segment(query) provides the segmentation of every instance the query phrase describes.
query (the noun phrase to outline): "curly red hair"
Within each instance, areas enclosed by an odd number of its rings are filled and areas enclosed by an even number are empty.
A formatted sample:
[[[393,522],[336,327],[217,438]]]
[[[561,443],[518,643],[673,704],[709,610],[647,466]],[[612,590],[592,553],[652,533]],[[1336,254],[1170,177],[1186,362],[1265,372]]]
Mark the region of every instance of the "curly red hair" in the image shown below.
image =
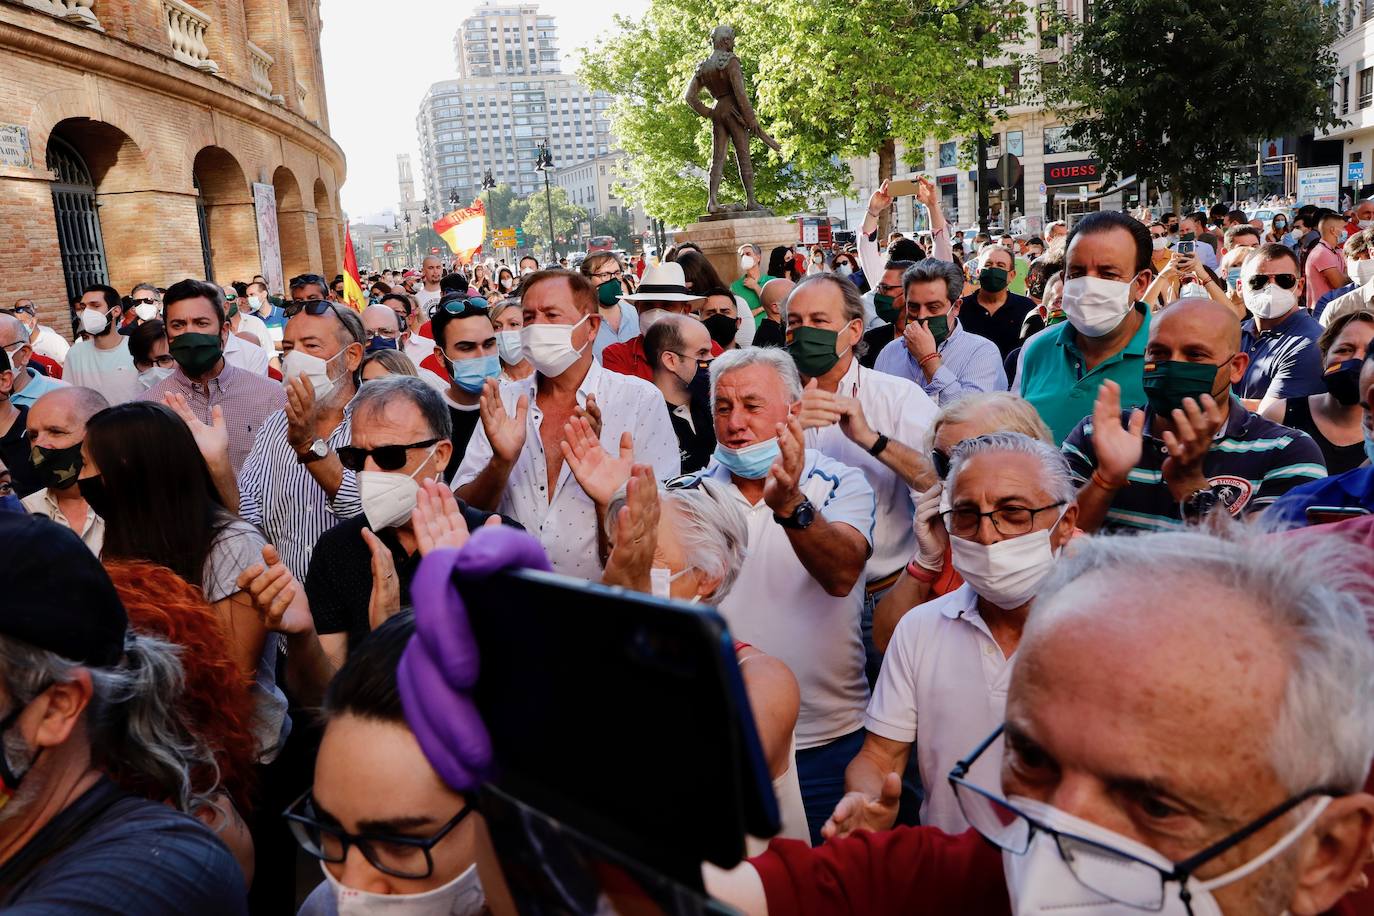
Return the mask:
[[[256,743],[250,726],[255,710],[249,684],[233,661],[222,623],[202,597],[202,592],[165,567],[139,560],[109,560],[104,564],[127,612],[130,626],[140,632],[164,639],[179,647],[185,675],[185,689],[182,700],[183,725],[209,745],[219,769],[219,786],[245,816],[250,809]],[[191,773],[193,792],[208,793],[214,790],[214,772]],[[128,784],[127,774],[111,773],[118,783],[133,791],[148,788]]]

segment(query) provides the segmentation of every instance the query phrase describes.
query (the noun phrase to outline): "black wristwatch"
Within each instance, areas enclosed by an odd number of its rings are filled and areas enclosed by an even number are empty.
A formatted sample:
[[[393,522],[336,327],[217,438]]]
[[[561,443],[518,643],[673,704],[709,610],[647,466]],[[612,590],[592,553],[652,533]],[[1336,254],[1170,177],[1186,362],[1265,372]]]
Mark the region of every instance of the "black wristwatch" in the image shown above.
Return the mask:
[[[784,529],[804,530],[810,527],[815,519],[815,507],[809,500],[804,498],[796,507],[789,516],[782,516],[774,513],[774,520]]]
[[[1183,517],[1187,520],[1199,520],[1203,518],[1216,508],[1221,502],[1221,497],[1210,487],[1199,489],[1180,501],[1180,506]]]

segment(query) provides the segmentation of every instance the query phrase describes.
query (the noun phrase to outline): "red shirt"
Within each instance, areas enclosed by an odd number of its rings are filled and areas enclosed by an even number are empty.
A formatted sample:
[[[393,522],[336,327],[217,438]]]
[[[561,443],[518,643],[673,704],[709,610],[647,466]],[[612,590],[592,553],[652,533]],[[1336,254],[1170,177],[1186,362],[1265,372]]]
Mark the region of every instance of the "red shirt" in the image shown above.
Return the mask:
[[[864,916],[999,916],[1011,914],[1000,851],[970,830],[955,837],[930,827],[904,827],[882,832],[861,831],[814,849],[796,840],[774,840],[766,852],[750,861],[761,877],[770,912],[811,916],[860,913]]]
[[[36,353],[31,353],[30,360],[31,363],[36,363],[44,369],[49,377],[61,380],[63,373],[63,365],[48,357],[40,355]]]
[[[601,366],[607,370],[638,377],[653,382],[653,371],[646,359],[643,344],[643,336],[639,335],[629,340],[608,345],[601,353]],[[711,351],[713,357],[718,356],[724,351],[712,340]]]

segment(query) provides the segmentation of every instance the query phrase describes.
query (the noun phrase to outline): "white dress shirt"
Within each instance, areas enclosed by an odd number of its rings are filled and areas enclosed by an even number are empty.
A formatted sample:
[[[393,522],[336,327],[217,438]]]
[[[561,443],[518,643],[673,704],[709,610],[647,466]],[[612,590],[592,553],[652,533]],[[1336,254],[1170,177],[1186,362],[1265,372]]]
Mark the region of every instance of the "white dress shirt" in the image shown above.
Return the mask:
[[[602,569],[598,554],[595,504],[574,478],[567,462],[563,461],[551,500],[548,493],[547,464],[539,429],[543,416],[536,403],[536,374],[523,380],[502,382],[501,391],[505,411],[513,417],[520,395],[529,397],[525,442],[496,511],[515,519],[541,541],[556,573],[599,581]],[[611,455],[618,455],[621,433],[628,431],[632,434],[636,463],[652,465],[656,479],[665,480],[680,474],[680,449],[661,393],[654,385],[639,378],[606,371],[594,360],[576,393],[578,405],[585,405],[587,395],[594,394],[602,415],[601,444]],[[477,425],[452,484],[455,490],[475,479],[494,455],[483,426]]]
[[[888,647],[863,726],[874,735],[904,743],[916,742],[917,759],[925,794],[920,813],[920,823],[955,835],[969,828],[946,778],[958,760],[964,757],[1003,722],[1013,659],[1006,658],[977,609],[977,596],[967,583],[954,591],[918,606],[902,616]],[[998,786],[1000,759],[986,753],[975,765],[970,778],[979,785]]]
[[[268,376],[269,353],[261,347],[231,333],[227,337],[223,351],[226,362],[240,369],[261,376]]]
[[[276,352],[276,346],[265,322],[257,316],[240,309],[239,324],[239,331],[252,335],[258,341],[258,345],[270,356]]]
[[[916,544],[912,525],[916,495],[896,473],[845,435],[837,423],[828,427],[805,430],[806,445],[844,464],[863,472],[876,496],[877,512],[873,539],[873,551],[866,568],[865,579],[877,582],[901,570],[913,554]],[[937,412],[936,404],[913,381],[863,368],[855,358],[838,385],[837,394],[859,399],[870,428],[917,451],[925,451],[927,431]]]

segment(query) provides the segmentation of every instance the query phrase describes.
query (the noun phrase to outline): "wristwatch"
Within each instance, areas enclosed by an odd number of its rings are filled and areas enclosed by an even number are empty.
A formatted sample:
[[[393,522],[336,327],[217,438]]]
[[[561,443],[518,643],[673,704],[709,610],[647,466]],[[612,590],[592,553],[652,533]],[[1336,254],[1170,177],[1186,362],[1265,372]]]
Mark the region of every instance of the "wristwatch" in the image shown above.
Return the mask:
[[[789,516],[782,516],[774,513],[774,520],[784,529],[805,530],[811,526],[815,518],[815,507],[809,500],[804,498],[796,507]]]
[[[328,444],[324,439],[317,438],[312,442],[305,455],[298,456],[298,462],[301,464],[308,464],[323,459],[329,454],[329,448]]]
[[[1180,505],[1183,517],[1188,520],[1200,520],[1216,508],[1221,502],[1221,497],[1210,487],[1200,488],[1180,501]]]

